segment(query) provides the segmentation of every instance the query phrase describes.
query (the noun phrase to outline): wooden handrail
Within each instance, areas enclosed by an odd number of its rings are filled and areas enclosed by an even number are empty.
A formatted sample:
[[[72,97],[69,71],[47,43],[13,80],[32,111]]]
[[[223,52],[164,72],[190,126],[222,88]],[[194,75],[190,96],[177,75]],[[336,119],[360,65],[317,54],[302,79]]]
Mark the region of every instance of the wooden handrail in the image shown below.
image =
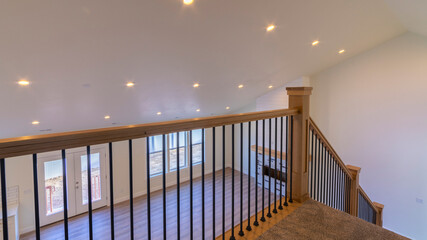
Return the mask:
[[[376,212],[377,214],[378,212],[378,210],[374,203],[372,202],[366,193],[362,188],[362,187],[359,186],[358,191],[362,196],[370,205]]]
[[[347,167],[344,163],[331,145],[323,134],[318,127],[310,117],[308,127],[315,131],[315,133],[319,138],[319,140],[323,142],[323,143],[333,156],[336,161],[349,177],[352,178],[352,175]]]
[[[54,134],[27,136],[15,138],[0,139],[0,159],[45,152],[79,147],[106,143],[146,137],[151,136],[181,131],[186,131],[196,129],[207,128],[272,118],[295,115],[301,113],[298,108],[285,109],[256,112],[199,118],[152,123],[135,125],[79,131],[67,132]]]

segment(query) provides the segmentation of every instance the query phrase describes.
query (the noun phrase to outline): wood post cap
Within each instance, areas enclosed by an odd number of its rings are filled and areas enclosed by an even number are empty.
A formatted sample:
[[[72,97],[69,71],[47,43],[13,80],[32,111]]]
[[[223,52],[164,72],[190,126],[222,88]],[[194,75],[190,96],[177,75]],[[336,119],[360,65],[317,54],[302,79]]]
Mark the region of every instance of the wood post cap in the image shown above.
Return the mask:
[[[286,88],[288,96],[294,95],[292,96],[296,96],[301,95],[299,96],[307,95],[311,95],[312,93],[312,87],[288,87]]]
[[[346,165],[347,168],[351,171],[355,172],[360,173],[361,169],[361,168],[356,166],[350,165]]]
[[[382,210],[384,207],[384,205],[377,202],[373,202],[374,206],[379,210]]]

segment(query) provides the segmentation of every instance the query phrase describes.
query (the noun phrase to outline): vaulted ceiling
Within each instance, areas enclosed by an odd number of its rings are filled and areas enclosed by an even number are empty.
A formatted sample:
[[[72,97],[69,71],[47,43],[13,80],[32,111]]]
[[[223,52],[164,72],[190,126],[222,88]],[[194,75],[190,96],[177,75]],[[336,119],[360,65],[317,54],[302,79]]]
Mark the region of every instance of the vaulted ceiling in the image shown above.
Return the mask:
[[[391,0],[341,0],[306,0],[302,1],[286,0],[195,0],[192,5],[186,6],[179,0],[127,0],[59,1],[55,0],[33,1],[4,0],[0,10],[0,138],[56,132],[158,121],[222,114],[235,110],[270,90],[269,85],[276,87],[304,75],[309,75],[329,67],[405,32],[408,26],[396,12]],[[24,87],[16,84],[22,77],[30,81],[30,85]],[[265,31],[270,23],[278,27],[270,32]],[[128,81],[136,83],[132,88],[125,85]],[[318,46],[311,46],[314,40],[319,40]],[[345,53],[337,54],[340,49],[346,49]],[[199,88],[193,88],[194,83],[200,83]],[[38,126],[30,123],[35,120],[39,121]],[[111,119],[103,119],[108,114]]]

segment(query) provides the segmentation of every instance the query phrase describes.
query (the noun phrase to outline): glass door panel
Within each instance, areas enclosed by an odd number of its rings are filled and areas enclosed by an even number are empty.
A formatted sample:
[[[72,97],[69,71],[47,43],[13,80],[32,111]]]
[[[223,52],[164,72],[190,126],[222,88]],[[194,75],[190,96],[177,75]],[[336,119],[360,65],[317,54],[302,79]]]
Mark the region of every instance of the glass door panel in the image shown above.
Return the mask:
[[[91,189],[93,208],[94,209],[101,207],[106,205],[107,201],[106,197],[106,183],[107,185],[106,177],[105,162],[106,160],[105,149],[92,149],[92,152],[90,156],[91,174]],[[74,158],[75,160],[75,170],[79,169],[75,173],[75,177],[76,181],[75,183],[76,195],[75,193],[76,210],[77,214],[83,213],[88,211],[88,178],[88,173],[87,156],[86,152],[80,152],[75,154]]]
[[[100,154],[98,153],[94,153],[96,154],[91,154],[91,184],[92,202],[98,201],[101,200],[102,192],[101,183],[102,177],[101,179],[100,158]],[[88,175],[87,168],[87,155],[83,155],[82,157],[81,155],[81,180],[82,186],[81,190],[82,194],[82,204],[84,205],[88,203],[88,184],[87,173]]]
[[[45,200],[46,205],[45,214],[49,215],[64,211],[63,198],[63,185],[62,164],[62,160],[55,160],[53,161],[48,161],[44,162],[44,188],[45,196],[46,202]]]

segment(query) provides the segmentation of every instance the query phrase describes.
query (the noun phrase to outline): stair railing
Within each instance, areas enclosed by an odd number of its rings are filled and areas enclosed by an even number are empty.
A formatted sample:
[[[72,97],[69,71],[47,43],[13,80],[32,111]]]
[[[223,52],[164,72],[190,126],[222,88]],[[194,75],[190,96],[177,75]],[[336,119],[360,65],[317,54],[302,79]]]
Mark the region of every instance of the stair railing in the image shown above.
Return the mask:
[[[40,223],[40,215],[45,213],[40,211],[38,170],[39,154],[47,152],[58,152],[62,157],[62,165],[67,167],[67,153],[71,148],[84,147],[86,151],[87,169],[91,169],[93,145],[104,144],[108,146],[107,162],[109,170],[109,204],[110,226],[104,225],[100,230],[94,222],[95,214],[93,202],[98,195],[93,183],[92,171],[85,171],[87,184],[87,199],[93,199],[87,203],[88,226],[81,225],[80,229],[87,228],[88,239],[115,239],[117,230],[115,224],[115,190],[113,171],[115,162],[126,161],[129,165],[127,176],[129,183],[129,216],[128,221],[130,239],[150,239],[162,236],[164,240],[171,236],[170,232],[175,232],[173,239],[191,239],[195,238],[212,239],[225,234],[227,230],[231,229],[230,239],[235,239],[272,218],[290,202],[299,199],[298,188],[293,194],[293,174],[288,174],[287,170],[299,165],[297,162],[292,166],[294,138],[302,139],[292,132],[299,121],[293,121],[301,115],[301,108],[293,107],[287,109],[182,120],[90,130],[13,138],[0,140],[0,164],[3,225],[3,239],[8,239],[6,175],[13,174],[7,171],[7,166],[17,156],[32,155],[32,161],[27,163],[32,165],[35,239],[49,239],[42,231]],[[210,139],[202,142],[202,161],[195,172],[193,161],[192,147],[188,156],[189,184],[188,195],[182,196],[184,180],[180,175],[180,154],[176,154],[176,166],[167,166],[166,134],[176,134],[179,147],[179,135],[189,130],[189,143],[191,147],[193,130],[202,129],[202,139]],[[152,197],[153,193],[150,170],[150,155],[147,151],[152,147],[148,138],[161,135],[162,155],[162,171],[155,177],[161,181],[161,213],[155,216],[153,212],[159,209],[159,205],[153,206]],[[265,159],[270,162],[269,177],[257,174],[251,176],[251,166],[255,167],[256,159],[251,156],[251,145],[254,141],[259,146],[277,149],[278,151],[270,152]],[[134,190],[135,174],[145,174],[146,198],[142,203],[145,210],[144,225],[135,221],[142,214],[135,214]],[[63,207],[61,234],[57,235],[67,239],[74,233],[70,229],[68,207]],[[113,159],[115,146],[120,141],[127,141],[128,159]],[[146,159],[138,159],[133,155],[137,139],[144,139],[146,146]],[[62,166],[63,202],[63,206],[67,206],[67,202],[70,197],[67,188],[67,168]],[[166,180],[172,181],[168,171],[172,167],[176,167],[173,177],[176,181],[173,186],[174,198],[169,197],[170,187]],[[146,172],[141,172],[135,168],[135,161],[145,161]],[[257,187],[258,176],[268,180],[269,186]],[[227,160],[231,158],[231,179],[226,178]],[[181,206],[184,196],[190,207],[184,211]],[[291,148],[289,154],[277,156],[280,150]],[[182,217],[186,217],[185,224],[189,223],[189,228],[181,228]],[[285,168],[270,165],[273,158],[276,164],[284,164]],[[274,177],[274,174],[286,175],[285,179]],[[201,206],[201,210],[196,212],[195,202]],[[195,179],[201,177],[201,183],[194,184]],[[233,232],[236,225],[240,225],[239,232]],[[210,145],[209,152],[204,150],[206,144]],[[278,190],[273,183],[284,187]],[[251,203],[251,198],[255,203],[255,208]],[[177,206],[172,211],[170,206]],[[104,219],[109,215],[103,214]],[[201,217],[195,218],[196,214]]]
[[[339,210],[343,211],[377,225],[382,226],[382,210],[384,206],[380,204],[371,202],[368,196],[359,185],[359,176],[361,168],[350,165],[345,165],[344,163],[323,134],[311,118],[308,121],[309,134],[307,138],[309,142],[307,150],[309,157],[309,193],[311,198],[324,204]]]

